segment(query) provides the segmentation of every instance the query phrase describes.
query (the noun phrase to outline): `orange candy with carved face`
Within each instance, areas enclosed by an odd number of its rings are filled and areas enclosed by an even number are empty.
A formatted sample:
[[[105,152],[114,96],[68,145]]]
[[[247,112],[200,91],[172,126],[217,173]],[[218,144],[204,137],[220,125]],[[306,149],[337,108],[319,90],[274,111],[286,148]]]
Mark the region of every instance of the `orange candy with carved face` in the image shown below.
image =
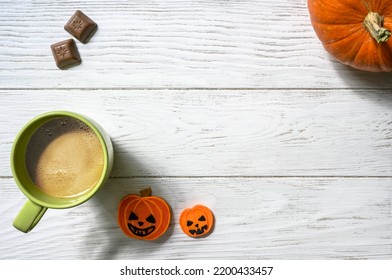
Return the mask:
[[[164,234],[168,228],[170,223],[171,215],[170,207],[164,199],[151,195],[151,189],[149,188],[140,192],[141,196],[133,194],[127,195],[120,201],[118,209],[118,223],[121,229],[128,237],[145,240],[155,240]]]
[[[214,218],[213,214],[210,209],[203,205],[196,205],[192,208],[187,208],[181,213],[179,221],[181,228],[185,234],[191,237],[204,237],[208,235],[212,231],[214,222]]]

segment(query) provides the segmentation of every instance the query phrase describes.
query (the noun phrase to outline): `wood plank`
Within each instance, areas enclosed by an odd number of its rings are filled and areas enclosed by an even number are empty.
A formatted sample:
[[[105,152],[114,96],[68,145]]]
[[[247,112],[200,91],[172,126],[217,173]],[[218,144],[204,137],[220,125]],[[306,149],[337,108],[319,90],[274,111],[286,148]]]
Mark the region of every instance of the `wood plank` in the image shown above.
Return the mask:
[[[12,221],[25,200],[22,194],[11,179],[0,179],[1,214],[0,227],[2,232],[0,236],[0,259],[216,259],[390,259],[392,255],[392,215],[391,211],[392,193],[392,178],[361,179],[357,178],[162,178],[145,178],[143,179],[110,179],[94,198],[77,208],[61,210],[49,210],[34,230],[27,234],[20,233],[12,227]],[[168,233],[157,242],[146,242],[130,239],[121,232],[116,223],[117,204],[124,195],[137,192],[145,186],[151,186],[155,195],[164,197],[172,207],[173,217]],[[181,210],[197,203],[205,204],[213,210],[217,224],[212,234],[204,239],[195,240],[183,234],[177,222]]]
[[[47,111],[63,109],[82,113],[98,121],[108,132],[113,140],[115,151],[115,161],[112,177],[146,176],[392,176],[392,141],[391,132],[392,96],[390,91],[372,90],[259,90],[252,91],[224,90],[74,90],[0,91],[0,133],[2,137],[0,144],[0,176],[11,176],[9,160],[12,143],[17,133],[25,123],[33,117]]]
[[[59,10],[57,3],[52,1],[0,1],[0,88],[79,88],[83,87],[110,88],[148,87],[153,88],[326,88],[392,88],[390,74],[375,74],[357,71],[337,63],[324,51],[311,26],[305,1],[280,0],[246,1],[192,1],[182,0],[160,1],[65,1]],[[54,43],[72,37],[62,28],[76,9],[81,9],[99,24],[99,30],[88,44],[77,43],[83,62],[80,66],[64,71],[56,68],[49,46]]]

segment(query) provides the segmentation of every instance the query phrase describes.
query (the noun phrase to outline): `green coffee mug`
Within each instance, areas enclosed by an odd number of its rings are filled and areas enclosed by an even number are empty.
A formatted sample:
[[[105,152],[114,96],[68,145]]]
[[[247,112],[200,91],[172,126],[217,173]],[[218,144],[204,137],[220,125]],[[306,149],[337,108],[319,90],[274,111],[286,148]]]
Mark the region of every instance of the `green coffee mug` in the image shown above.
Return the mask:
[[[62,209],[77,206],[91,198],[104,183],[109,176],[113,165],[113,149],[111,141],[108,135],[99,124],[87,117],[72,112],[60,111],[54,111],[40,115],[33,119],[24,126],[16,137],[12,148],[11,157],[11,166],[14,179],[22,192],[27,196],[28,200],[21,209],[13,222],[13,226],[19,230],[26,233],[34,228],[48,208]],[[54,119],[63,117],[70,117],[80,121],[89,127],[95,133],[98,138],[103,150],[103,171],[97,183],[85,193],[72,197],[63,198],[50,195],[44,192],[35,185],[28,172],[26,165],[26,152],[30,139],[37,130],[46,123]]]

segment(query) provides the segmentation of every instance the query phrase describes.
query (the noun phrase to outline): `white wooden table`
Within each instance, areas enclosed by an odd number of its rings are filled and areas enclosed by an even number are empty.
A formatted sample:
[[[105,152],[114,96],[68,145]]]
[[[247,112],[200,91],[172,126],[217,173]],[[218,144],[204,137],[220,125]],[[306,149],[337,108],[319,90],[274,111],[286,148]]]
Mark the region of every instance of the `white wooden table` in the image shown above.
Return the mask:
[[[389,73],[376,74],[357,71],[335,62],[323,49],[311,27],[305,0],[215,1],[210,0],[132,1],[63,1],[60,7],[56,1],[1,1],[0,8],[0,259],[313,259],[392,259],[392,79]],[[63,210],[49,210],[31,233],[23,234],[12,227],[12,221],[26,200],[13,180],[9,160],[12,143],[19,129],[34,116],[51,110],[69,110],[87,115],[99,122],[109,133],[114,144],[115,162],[110,179],[94,198],[79,207]],[[128,193],[135,193],[150,185],[155,195],[162,196],[171,204],[174,216],[167,234],[156,243],[128,239],[116,225],[116,210],[119,200]],[[56,68],[49,46],[53,43],[72,37],[62,28],[76,9],[80,9],[98,23],[99,29],[88,45],[77,43],[83,63],[64,72]],[[213,209],[216,219],[215,230],[208,238],[194,240],[183,234],[177,222],[181,210],[197,203],[204,204]]]

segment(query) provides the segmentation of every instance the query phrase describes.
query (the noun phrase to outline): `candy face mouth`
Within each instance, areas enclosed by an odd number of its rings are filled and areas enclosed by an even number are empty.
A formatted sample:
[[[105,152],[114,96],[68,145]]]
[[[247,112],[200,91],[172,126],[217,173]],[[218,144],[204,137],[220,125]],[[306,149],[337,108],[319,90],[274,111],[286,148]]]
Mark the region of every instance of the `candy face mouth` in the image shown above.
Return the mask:
[[[155,226],[147,227],[149,228],[143,228],[145,229],[138,228],[134,226],[129,223],[128,222],[128,227],[131,232],[135,235],[140,237],[144,237],[149,235],[150,234],[155,230]]]
[[[208,226],[206,225],[202,226],[204,227],[199,228],[196,230],[189,230],[189,232],[193,235],[200,235],[205,233],[205,232],[208,228]]]

